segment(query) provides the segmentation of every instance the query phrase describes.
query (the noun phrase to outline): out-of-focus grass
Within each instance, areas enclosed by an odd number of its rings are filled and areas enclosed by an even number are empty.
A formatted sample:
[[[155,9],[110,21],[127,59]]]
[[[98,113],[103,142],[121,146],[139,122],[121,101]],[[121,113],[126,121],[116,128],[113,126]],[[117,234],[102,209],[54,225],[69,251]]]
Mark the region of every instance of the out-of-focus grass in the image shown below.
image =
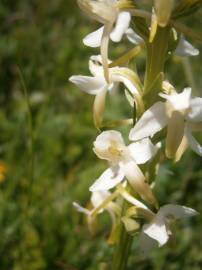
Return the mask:
[[[76,1],[53,0],[47,1],[29,1],[25,0],[11,1],[1,0],[0,5],[0,115],[0,156],[1,164],[6,164],[6,177],[0,183],[0,270],[35,270],[44,269],[93,270],[98,269],[98,264],[109,260],[113,249],[108,247],[105,241],[108,233],[108,221],[107,216],[100,220],[103,225],[96,236],[91,237],[86,228],[84,217],[76,212],[72,207],[72,201],[78,201],[85,205],[89,198],[88,187],[105,167],[104,163],[96,159],[92,151],[92,144],[97,132],[93,127],[91,110],[93,98],[82,93],[68,82],[68,77],[73,74],[88,74],[87,65],[88,57],[98,50],[85,48],[82,43],[82,37],[97,26],[85,18],[79,11],[76,5]],[[202,246],[201,226],[202,220],[200,216],[181,224],[176,225],[176,240],[171,241],[170,246],[162,249],[152,255],[152,259],[145,260],[138,255],[137,241],[134,242],[133,256],[131,256],[129,269],[134,269],[134,263],[138,269],[172,270],[176,269],[195,270],[201,269],[202,265],[201,250]],[[174,202],[187,205],[201,211],[202,176],[201,161],[195,154],[187,153],[180,165],[175,165],[172,175],[166,172],[171,166],[170,162],[162,169],[158,181],[156,193],[161,203]],[[109,98],[107,117],[113,118],[122,117],[130,117],[130,111],[121,94]],[[169,61],[167,70],[171,71],[170,77],[180,87],[187,85],[181,64],[177,58]],[[29,151],[31,142],[27,104],[18,72],[20,67],[29,96],[32,115],[33,154]],[[194,74],[199,90],[202,84],[200,74],[202,70],[200,66],[201,59],[197,58],[192,60]],[[118,45],[115,50],[122,53],[125,49],[124,45]],[[138,63],[141,75],[144,67],[141,60]],[[33,157],[34,169],[31,173],[30,161]],[[194,23],[198,26],[200,19]]]

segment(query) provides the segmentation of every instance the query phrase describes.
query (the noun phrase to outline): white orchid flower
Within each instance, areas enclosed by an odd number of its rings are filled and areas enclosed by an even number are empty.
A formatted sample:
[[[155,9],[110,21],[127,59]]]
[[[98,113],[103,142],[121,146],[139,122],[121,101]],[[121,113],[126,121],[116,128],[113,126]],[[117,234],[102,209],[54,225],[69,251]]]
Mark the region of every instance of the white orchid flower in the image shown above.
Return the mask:
[[[138,164],[143,164],[150,160],[157,152],[158,148],[152,144],[150,140],[147,138],[139,142],[133,143],[127,146],[125,144],[122,136],[120,132],[112,130],[102,132],[96,139],[94,143],[94,152],[99,158],[107,160],[109,162],[110,166],[94,183],[90,188],[91,192],[108,190],[113,188],[123,181],[125,177],[134,189],[144,200],[156,205],[156,200],[149,185],[146,180],[144,174],[138,166]]]
[[[131,221],[137,221],[138,218],[142,218],[146,220],[146,224],[144,224],[140,233],[140,249],[144,255],[148,255],[151,250],[158,245],[160,247],[166,244],[172,234],[170,228],[170,224],[171,218],[178,219],[183,219],[187,217],[192,217],[199,213],[193,209],[183,206],[172,204],[168,204],[160,208],[157,213],[155,213],[142,203],[135,199],[129,194],[124,194],[124,191],[122,191],[122,195],[124,198],[126,200],[134,206],[128,208],[126,212],[124,217],[122,217],[122,221],[124,224],[127,231],[130,232],[133,227],[129,225],[134,223]]]
[[[134,72],[127,68],[121,67],[114,67],[109,69],[109,78],[110,82],[108,83],[105,79],[102,66],[102,61],[101,56],[92,56],[89,61],[89,67],[90,71],[93,76],[85,76],[79,75],[73,76],[68,79],[75,84],[83,91],[91,95],[95,95],[95,99],[94,103],[93,112],[95,126],[98,128],[102,126],[103,115],[105,106],[105,102],[107,91],[112,91],[117,88],[118,83],[122,82],[129,91],[134,98],[134,100],[136,103],[137,109],[140,113],[144,111],[144,106],[141,95],[142,95],[140,82],[138,81],[137,76]],[[109,64],[111,62],[108,60]]]
[[[81,9],[82,9],[91,17],[101,23],[105,25],[86,36],[83,41],[85,45],[92,47],[101,47],[101,51],[104,73],[106,80],[109,81],[108,66],[108,50],[109,38],[115,42],[119,42],[126,31],[129,28],[131,17],[130,13],[126,11],[122,11],[122,8],[131,8],[131,2],[124,0],[116,1],[118,0],[102,0],[98,1],[86,0],[78,0],[78,3]]]
[[[183,92],[179,94],[173,91],[170,95],[160,94],[161,97],[166,99],[166,102],[162,102],[160,101],[156,103],[149,109],[145,112],[136,124],[131,130],[129,135],[129,139],[133,141],[137,141],[147,137],[151,137],[162,129],[167,125],[166,152],[167,158],[174,158],[178,161],[188,145],[192,148],[191,149],[201,156],[202,156],[202,148],[192,135],[192,131],[202,130],[202,98],[196,97],[191,97],[191,88],[185,88]]]
[[[185,218],[194,216],[198,214],[194,209],[183,206],[171,204],[169,204],[160,208],[157,214],[155,214],[148,224],[143,225],[141,234],[140,235],[140,248],[144,255],[148,255],[151,250],[155,247],[158,246],[160,247],[166,244],[172,234],[169,224],[170,218],[179,219],[183,219]],[[151,217],[151,213],[149,213],[150,215]]]

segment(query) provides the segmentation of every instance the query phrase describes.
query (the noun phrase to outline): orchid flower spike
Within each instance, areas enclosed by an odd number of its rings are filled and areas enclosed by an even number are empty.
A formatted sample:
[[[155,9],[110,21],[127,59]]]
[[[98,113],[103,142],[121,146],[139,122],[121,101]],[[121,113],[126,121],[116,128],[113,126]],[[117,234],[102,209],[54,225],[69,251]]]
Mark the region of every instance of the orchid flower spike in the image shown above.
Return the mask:
[[[95,126],[99,129],[102,125],[103,115],[105,106],[105,102],[107,91],[111,91],[117,88],[118,83],[122,82],[129,91],[133,97],[136,104],[137,110],[140,114],[144,111],[144,104],[142,100],[142,93],[141,84],[138,77],[134,72],[127,68],[121,67],[114,67],[109,69],[109,78],[110,82],[108,83],[105,79],[103,72],[101,56],[92,56],[89,61],[89,67],[90,71],[93,76],[85,76],[79,75],[73,76],[68,79],[75,84],[83,91],[91,95],[95,95],[95,99],[94,103],[93,112]],[[111,62],[108,60],[109,64]]]
[[[101,47],[101,51],[104,73],[106,80],[109,81],[108,64],[108,50],[109,38],[115,42],[119,42],[126,31],[129,28],[131,17],[130,13],[121,9],[125,9],[132,7],[131,1],[125,0],[103,0],[99,1],[85,0],[78,0],[78,3],[81,9],[85,12],[91,17],[101,23],[105,25],[86,36],[83,41],[85,45],[92,47]]]
[[[166,244],[172,234],[171,230],[170,229],[170,218],[179,219],[183,219],[185,218],[194,216],[198,214],[194,209],[183,206],[171,204],[169,204],[160,208],[157,214],[155,214],[148,224],[143,225],[141,234],[140,235],[140,249],[144,255],[148,255],[151,251],[154,248],[158,245],[160,247]]]
[[[113,130],[102,132],[96,139],[94,143],[94,151],[97,156],[101,159],[107,160],[109,162],[110,166],[94,183],[90,188],[90,192],[101,191],[105,191],[113,188],[123,181],[125,177],[137,193],[146,201],[156,206],[157,204],[156,200],[149,185],[146,180],[144,175],[141,170],[138,166],[138,164],[143,164],[150,160],[157,152],[158,148],[152,144],[150,140],[147,138],[139,142],[130,144],[131,145],[126,146],[124,142],[123,138],[120,132]]]
[[[129,136],[129,140],[137,141],[147,137],[151,137],[162,129],[167,125],[166,150],[166,154],[168,158],[173,158],[178,162],[188,145],[194,151],[202,157],[202,148],[192,135],[192,131],[197,131],[202,130],[202,98],[196,97],[191,97],[191,88],[185,88],[183,92],[179,94],[174,91],[168,95],[163,93],[159,94],[162,98],[166,99],[166,102],[162,102],[160,101],[156,103],[149,109],[145,112],[136,124],[131,130]]]

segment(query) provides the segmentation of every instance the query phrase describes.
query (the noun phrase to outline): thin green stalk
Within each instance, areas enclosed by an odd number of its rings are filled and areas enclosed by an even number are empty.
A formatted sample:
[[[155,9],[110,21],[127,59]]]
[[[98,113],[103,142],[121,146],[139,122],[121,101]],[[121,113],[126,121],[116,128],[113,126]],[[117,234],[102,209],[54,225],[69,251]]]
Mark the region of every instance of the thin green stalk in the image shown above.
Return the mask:
[[[111,270],[125,270],[127,266],[128,259],[129,257],[132,244],[133,237],[127,233],[123,224],[120,219],[120,225],[119,238],[115,249],[114,256],[112,264]],[[123,216],[128,206],[129,205],[125,202],[124,202],[122,210],[122,215],[120,216]]]
[[[164,71],[164,66],[166,58],[166,55],[168,47],[168,43],[170,35],[170,26],[168,26],[163,28],[158,26],[157,31],[155,37],[152,43],[147,42],[149,43],[146,44],[147,50],[147,57],[146,72],[144,86],[144,90],[146,94],[148,90],[151,86],[159,74]]]

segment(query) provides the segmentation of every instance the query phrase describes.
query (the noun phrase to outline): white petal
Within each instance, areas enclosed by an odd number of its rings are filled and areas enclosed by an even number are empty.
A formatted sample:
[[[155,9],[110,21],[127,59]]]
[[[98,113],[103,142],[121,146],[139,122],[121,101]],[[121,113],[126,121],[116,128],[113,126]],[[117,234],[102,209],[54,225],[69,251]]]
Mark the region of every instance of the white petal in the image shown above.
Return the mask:
[[[118,152],[121,151],[125,148],[125,144],[122,136],[120,132],[113,130],[103,131],[100,135],[98,135],[94,143],[94,151],[99,158],[104,159],[111,161],[113,160],[113,156],[115,156],[114,152],[120,153]],[[114,151],[109,151],[112,150]]]
[[[110,36],[111,40],[115,42],[119,42],[122,38],[123,35],[128,28],[130,23],[131,17],[130,13],[128,12],[122,11],[124,12],[120,12],[117,19],[115,27],[111,33]]]
[[[185,134],[187,138],[189,146],[191,147],[191,149],[199,155],[202,156],[202,147],[196,140],[192,135],[190,129],[189,131],[188,127],[185,127]]]
[[[91,197],[91,201],[93,205],[95,208],[102,204],[105,199],[106,201],[107,197],[108,197],[112,194],[111,193],[107,191],[96,191],[98,192],[93,192]]]
[[[137,164],[143,164],[147,162],[149,160],[155,155],[158,150],[158,148],[152,144],[151,140],[148,138],[146,138],[142,140],[131,144],[128,147],[131,155],[135,160]]]
[[[148,256],[153,249],[157,247],[157,243],[154,239],[150,237],[142,231],[140,235],[140,249],[141,253],[145,256]],[[144,224],[143,229],[144,231],[145,226]]]
[[[93,95],[97,95],[105,86],[106,88],[106,83],[103,77],[95,77],[83,76],[80,75],[76,76],[72,76],[69,78],[69,82],[70,81],[80,88],[83,91],[87,93]]]
[[[123,180],[124,176],[124,174],[120,168],[121,167],[115,166],[110,168],[105,171],[104,172],[94,183],[90,188],[89,190],[92,192],[109,190],[110,189],[114,187]]]
[[[120,162],[120,166],[121,166],[123,171],[125,174],[125,176],[130,184],[139,195],[146,201],[154,205],[156,205],[156,200],[153,194],[149,185],[146,181],[145,177],[140,169],[133,160],[128,160],[130,161],[126,161]]]
[[[87,209],[79,205],[78,203],[74,202],[73,203],[74,208],[75,207],[77,211],[83,213],[87,215],[90,215],[90,211]]]
[[[193,122],[202,122],[202,98],[196,97],[191,99],[191,105],[190,103],[191,109],[191,110],[187,116],[187,119]]]
[[[157,102],[149,109],[145,112],[136,124],[131,130],[129,135],[129,139],[132,140],[139,140],[150,136],[151,137],[156,133],[165,127],[168,121],[167,114],[166,116],[165,104],[162,102]]]
[[[87,46],[92,47],[100,47],[101,43],[101,41],[103,33],[104,27],[102,27],[97,30],[89,34],[83,39],[83,43]]]
[[[191,100],[191,88],[185,88],[182,93],[178,94],[179,93],[170,94],[172,95],[163,94],[159,94],[159,96],[166,99],[171,105],[175,110],[180,111],[186,110],[190,108]]]
[[[159,213],[159,215],[157,214],[154,220],[149,224],[144,225],[143,230],[143,232],[153,239],[157,241],[159,244],[159,246],[161,246],[165,244],[168,241],[169,237],[169,233],[167,230],[164,218]]]
[[[176,54],[183,57],[186,56],[195,56],[199,55],[199,50],[192,46],[193,45],[189,43],[189,42],[184,39],[183,35],[181,35],[180,40],[177,47],[175,51],[175,55]]]
[[[130,42],[136,45],[138,45],[144,42],[142,38],[137,34],[136,34],[132,28],[128,28],[125,33],[127,37]]]
[[[172,216],[177,219],[182,219],[188,217],[194,216],[198,214],[194,209],[183,206],[171,204],[169,204],[160,208],[159,213],[165,217],[167,217]]]

